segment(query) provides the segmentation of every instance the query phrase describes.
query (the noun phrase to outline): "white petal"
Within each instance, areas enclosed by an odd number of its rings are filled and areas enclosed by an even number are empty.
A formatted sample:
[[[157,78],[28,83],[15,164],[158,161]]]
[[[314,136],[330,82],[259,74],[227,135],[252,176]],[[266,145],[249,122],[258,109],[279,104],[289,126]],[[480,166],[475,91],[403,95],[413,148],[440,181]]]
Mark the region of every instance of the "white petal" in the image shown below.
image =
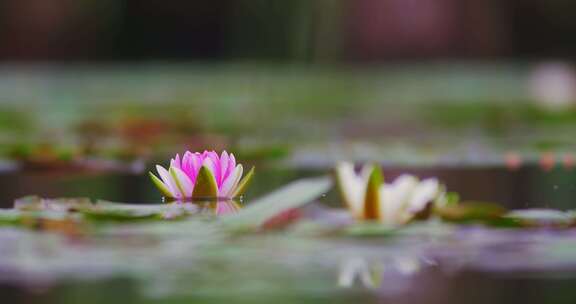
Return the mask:
[[[341,189],[342,195],[346,203],[355,217],[361,218],[364,213],[364,202],[369,175],[369,173],[362,173],[362,176],[358,176],[354,170],[354,166],[352,163],[345,162],[337,164],[336,168],[336,175]],[[365,172],[369,172],[371,170],[366,169]]]
[[[414,190],[407,210],[411,213],[415,213],[420,211],[424,209],[428,203],[432,203],[438,194],[440,189],[440,185],[437,179],[426,179],[419,184]]]
[[[202,164],[202,166],[206,166],[211,172],[214,177],[216,178],[217,176],[215,171],[216,165],[212,160],[212,159],[208,157],[206,158],[205,158]],[[216,182],[218,183],[217,179]]]
[[[173,182],[168,171],[161,166],[156,164],[156,168],[159,175],[162,180],[168,189],[172,194],[172,195],[175,199],[179,193],[177,190],[176,186]]]
[[[243,168],[241,164],[240,164],[236,166],[234,170],[223,183],[221,188],[219,190],[219,195],[222,197],[229,197],[234,191],[238,185],[243,173]]]
[[[177,168],[178,167],[173,167],[170,169],[174,170],[175,173],[179,183],[182,188],[184,197],[189,199],[192,195],[193,189],[193,185],[190,179],[182,170]]]
[[[381,214],[380,216],[382,223],[394,225],[400,223],[401,219],[401,213],[403,204],[399,197],[400,196],[396,188],[388,184],[383,184],[380,188],[380,196],[381,206],[380,210]]]
[[[419,182],[418,178],[412,175],[405,174],[400,176],[393,182],[392,186],[394,189],[395,195],[395,199],[399,201],[398,203],[401,205],[402,209],[407,208],[409,204],[409,201],[412,196],[414,189],[418,186]]]

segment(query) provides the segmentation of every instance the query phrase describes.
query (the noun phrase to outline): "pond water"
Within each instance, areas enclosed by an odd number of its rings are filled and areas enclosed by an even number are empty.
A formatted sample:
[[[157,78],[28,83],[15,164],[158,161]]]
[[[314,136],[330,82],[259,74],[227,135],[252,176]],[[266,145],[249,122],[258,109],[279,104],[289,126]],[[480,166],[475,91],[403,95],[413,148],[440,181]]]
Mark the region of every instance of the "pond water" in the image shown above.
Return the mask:
[[[167,224],[110,225],[89,236],[78,237],[9,228],[0,228],[0,295],[4,303],[186,303],[197,302],[296,303],[339,302],[388,303],[495,303],[528,302],[574,303],[576,299],[576,229],[499,229],[436,223],[416,224],[398,233],[372,237],[320,236],[304,224],[290,231],[273,233],[224,236],[201,223],[180,222]],[[576,190],[573,171],[561,167],[547,171],[534,164],[513,170],[498,166],[487,167],[473,166],[416,168],[384,167],[385,176],[391,179],[403,172],[412,172],[422,177],[437,176],[446,183],[449,189],[460,193],[463,199],[496,201],[510,208],[545,207],[569,209]],[[11,207],[15,198],[32,193],[47,197],[80,196],[142,204],[159,202],[160,197],[150,186],[148,179],[138,174],[72,174],[40,173],[20,174],[6,172],[0,178],[2,207]],[[326,170],[300,170],[271,167],[260,170],[245,203],[297,178],[324,174]],[[333,209],[340,201],[333,191],[320,198],[320,203],[305,208],[312,218],[330,221],[342,215]]]
[[[6,141],[0,152],[4,158],[18,157],[26,161],[47,161],[49,165],[70,165],[59,157],[98,147],[91,156],[118,159],[146,156],[163,160],[186,147],[229,148],[246,160],[289,158],[281,165],[257,164],[255,179],[245,198],[246,204],[293,180],[327,174],[334,160],[378,161],[384,164],[385,179],[391,180],[402,173],[412,173],[422,177],[437,177],[465,200],[496,202],[508,208],[538,208],[573,209],[576,186],[574,160],[576,113],[573,109],[558,112],[541,110],[526,91],[530,67],[493,65],[483,62],[469,66],[430,64],[425,66],[372,68],[357,71],[287,67],[149,65],[95,69],[77,67],[3,68],[0,72],[0,97],[5,102],[0,112],[0,135]],[[237,234],[224,233],[202,221],[160,223],[106,224],[89,231],[75,231],[76,227],[54,227],[68,233],[46,233],[33,222],[27,230],[0,226],[0,303],[219,303],[226,302],[265,303],[547,303],[576,303],[576,228],[503,229],[445,224],[434,221],[397,230],[381,227],[354,227],[349,231],[326,231],[314,223],[330,224],[348,220],[335,190],[303,209],[304,220],[283,231]],[[15,199],[32,193],[45,197],[84,197],[136,204],[161,203],[161,198],[144,173],[84,173],[73,170],[12,171],[1,162],[0,185],[0,208],[12,208]],[[545,160],[554,151],[559,161],[553,169]],[[512,166],[505,161],[512,154]]]

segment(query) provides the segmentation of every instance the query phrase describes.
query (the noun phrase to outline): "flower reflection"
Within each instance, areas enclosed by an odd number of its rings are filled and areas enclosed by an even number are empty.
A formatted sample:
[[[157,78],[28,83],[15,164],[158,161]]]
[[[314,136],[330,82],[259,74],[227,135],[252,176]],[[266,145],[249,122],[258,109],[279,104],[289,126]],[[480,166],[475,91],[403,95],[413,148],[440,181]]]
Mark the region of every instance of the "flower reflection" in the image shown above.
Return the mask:
[[[189,202],[175,201],[171,202],[163,213],[163,218],[168,219],[176,219],[183,216],[198,214],[207,214],[221,216],[237,213],[242,207],[239,201],[235,200],[208,200],[206,201],[187,201]]]
[[[379,260],[371,260],[360,257],[352,257],[345,260],[340,264],[340,268],[338,276],[338,286],[344,288],[353,288],[358,281],[364,288],[383,290],[387,292],[396,292],[404,290],[410,286],[410,279],[425,268],[436,264],[432,261],[418,256],[409,256],[399,256],[387,259]]]
[[[379,269],[371,269],[368,264],[366,260],[362,258],[351,258],[344,261],[340,266],[340,270],[338,278],[338,286],[348,288],[353,286],[356,279],[366,288],[376,288],[378,279],[381,273],[380,273]]]
[[[214,203],[213,203],[212,207],[214,214],[219,215],[223,215],[234,214],[238,212],[242,207],[241,206],[237,201],[233,200],[228,200],[224,201],[218,201]]]

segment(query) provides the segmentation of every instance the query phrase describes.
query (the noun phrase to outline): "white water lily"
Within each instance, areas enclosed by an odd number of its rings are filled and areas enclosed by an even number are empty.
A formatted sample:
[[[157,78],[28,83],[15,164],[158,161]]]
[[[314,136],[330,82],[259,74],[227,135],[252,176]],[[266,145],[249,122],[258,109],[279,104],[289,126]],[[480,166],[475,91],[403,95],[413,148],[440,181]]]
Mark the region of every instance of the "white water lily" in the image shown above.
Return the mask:
[[[393,225],[399,225],[407,223],[422,213],[426,212],[431,205],[442,206],[447,203],[445,187],[434,178],[420,180],[415,176],[406,174],[400,176],[390,183],[384,183],[380,168],[372,165],[364,166],[357,174],[352,163],[344,162],[338,164],[336,168],[336,178],[343,201],[354,217],[359,220],[377,220],[383,223]]]

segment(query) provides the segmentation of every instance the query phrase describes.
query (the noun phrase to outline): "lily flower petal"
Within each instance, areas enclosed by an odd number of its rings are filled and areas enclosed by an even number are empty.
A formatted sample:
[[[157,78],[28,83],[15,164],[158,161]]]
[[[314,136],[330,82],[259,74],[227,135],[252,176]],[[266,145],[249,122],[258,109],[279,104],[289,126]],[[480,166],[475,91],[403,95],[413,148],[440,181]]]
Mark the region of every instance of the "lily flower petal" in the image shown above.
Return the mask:
[[[413,195],[410,200],[410,203],[408,207],[408,211],[412,213],[418,212],[424,209],[429,203],[434,203],[435,199],[439,193],[440,189],[440,185],[437,179],[426,179],[419,184],[414,190]]]
[[[170,193],[172,193],[172,197],[177,198],[179,193],[178,192],[176,188],[176,186],[173,182],[170,175],[166,169],[161,166],[157,165],[156,167],[157,171],[165,186],[169,189]]]
[[[243,169],[242,165],[238,165],[234,170],[234,171],[223,183],[219,194],[224,197],[229,197],[235,189],[237,186],[240,180],[243,173]]]
[[[206,198],[232,198],[243,193],[253,173],[253,168],[246,177],[242,179],[243,168],[242,165],[236,165],[236,160],[234,154],[223,151],[220,155],[214,151],[194,152],[186,151],[181,158],[179,153],[170,160],[170,166],[167,171],[163,166],[155,166],[158,172],[158,176],[151,174],[150,177],[159,190],[167,197],[175,199]]]
[[[376,166],[364,166],[360,173],[356,173],[352,163],[339,163],[336,167],[336,180],[342,199],[354,218],[361,220],[378,220],[384,224],[398,225],[405,224],[416,218],[425,218],[430,215],[426,210],[432,204],[442,204],[446,202],[446,191],[444,186],[439,183],[437,179],[428,179],[421,181],[416,177],[411,175],[402,175],[390,183],[384,183],[380,168]]]
[[[360,176],[357,175],[354,170],[354,165],[351,163],[346,162],[342,163],[339,163],[336,168],[336,179],[338,187],[344,202],[351,211],[354,217],[359,218],[363,218],[364,203],[368,178],[368,174],[365,175],[365,173]],[[367,169],[362,172],[367,172],[370,170]]]
[[[169,172],[172,178],[175,182],[176,186],[182,195],[182,197],[189,197],[192,195],[193,189],[193,185],[188,176],[180,169],[176,167],[170,167]]]

